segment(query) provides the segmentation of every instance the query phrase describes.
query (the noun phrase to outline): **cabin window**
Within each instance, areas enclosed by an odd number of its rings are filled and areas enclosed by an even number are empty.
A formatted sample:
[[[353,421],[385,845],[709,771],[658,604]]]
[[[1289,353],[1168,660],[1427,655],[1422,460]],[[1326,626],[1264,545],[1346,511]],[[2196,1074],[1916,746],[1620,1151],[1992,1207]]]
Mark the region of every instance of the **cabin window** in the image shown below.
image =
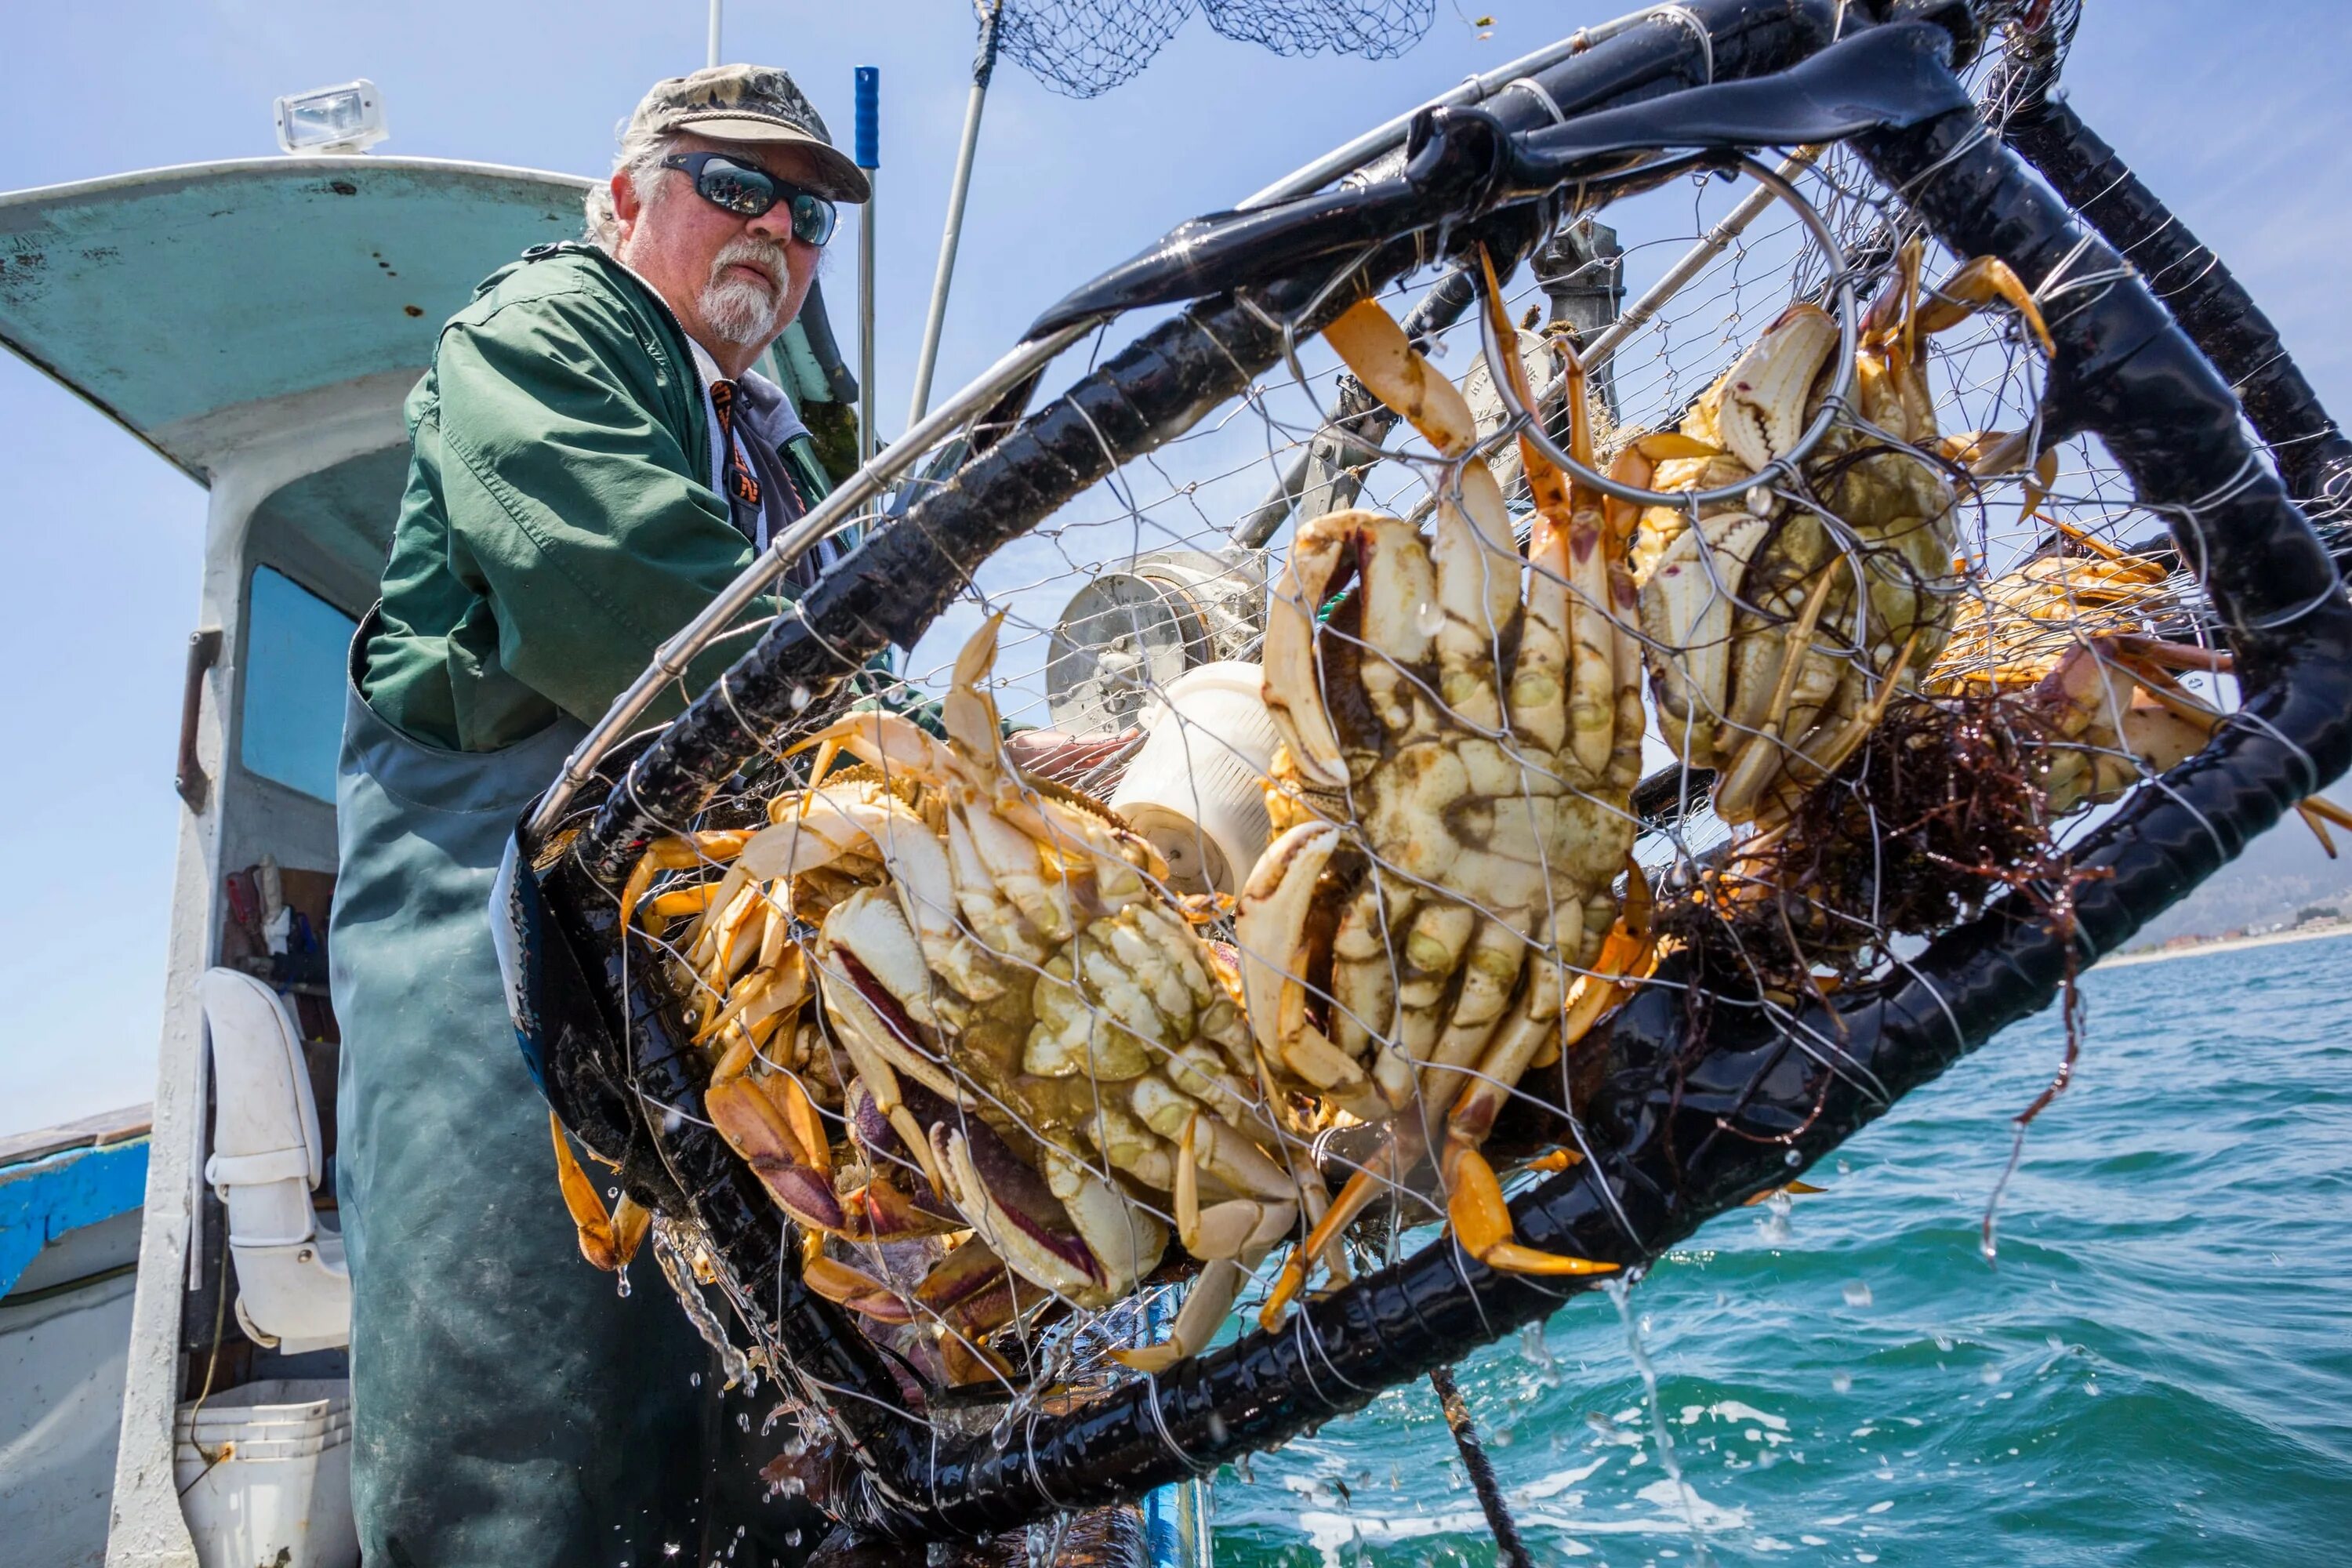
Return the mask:
[[[252,574],[248,600],[241,722],[241,760],[247,771],[332,805],[342,727],[348,650],[357,622],[277,571],[260,565]]]

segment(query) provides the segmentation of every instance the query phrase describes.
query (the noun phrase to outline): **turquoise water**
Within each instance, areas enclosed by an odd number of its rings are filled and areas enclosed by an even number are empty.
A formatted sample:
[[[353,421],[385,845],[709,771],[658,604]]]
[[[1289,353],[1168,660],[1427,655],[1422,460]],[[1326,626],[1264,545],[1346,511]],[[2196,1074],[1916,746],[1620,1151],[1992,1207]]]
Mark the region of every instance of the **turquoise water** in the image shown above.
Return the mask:
[[[1592,1295],[1557,1315],[1538,1341],[1508,1341],[1472,1358],[1458,1374],[1538,1561],[1602,1564],[2253,1564],[2330,1563],[2352,1553],[2352,1008],[2344,977],[2352,944],[2325,939],[2091,973],[2084,1054],[2073,1088],[2035,1122],[2000,1210],[1998,1267],[1979,1252],[1979,1223],[2011,1150],[2009,1120],[2043,1087],[2062,1049],[2054,1015],[2017,1026],[1811,1173],[1829,1193],[1718,1218],[1629,1293],[1687,1500],[1670,1479],[1625,1320],[1607,1297]],[[1220,1568],[1242,1564],[1485,1564],[1495,1552],[1426,1385],[1383,1394],[1370,1409],[1217,1479],[1214,1501]]]

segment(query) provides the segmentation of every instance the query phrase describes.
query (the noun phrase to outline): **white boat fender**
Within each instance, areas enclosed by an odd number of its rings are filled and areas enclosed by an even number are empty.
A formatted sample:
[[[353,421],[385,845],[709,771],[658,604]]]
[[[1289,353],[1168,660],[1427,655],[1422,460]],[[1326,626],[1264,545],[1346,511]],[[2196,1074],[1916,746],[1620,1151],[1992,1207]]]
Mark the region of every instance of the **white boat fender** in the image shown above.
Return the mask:
[[[238,1285],[237,1320],[251,1339],[290,1353],[341,1346],[350,1339],[350,1284],[341,1237],[320,1229],[310,1195],[321,1178],[323,1147],[298,1026],[284,1002],[265,982],[237,971],[215,966],[201,982],[202,1003],[215,1079],[216,1123],[205,1176],[228,1210],[228,1240]]]

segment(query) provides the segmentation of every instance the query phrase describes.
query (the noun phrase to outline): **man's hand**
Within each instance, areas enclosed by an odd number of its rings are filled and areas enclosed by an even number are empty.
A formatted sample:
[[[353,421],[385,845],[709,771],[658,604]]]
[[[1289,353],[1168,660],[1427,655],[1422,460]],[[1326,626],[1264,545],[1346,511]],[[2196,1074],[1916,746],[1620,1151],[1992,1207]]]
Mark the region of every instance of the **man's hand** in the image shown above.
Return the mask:
[[[1021,772],[1066,784],[1115,760],[1135,748],[1143,737],[1140,729],[1130,728],[1116,735],[1103,738],[1080,738],[1060,731],[1046,729],[1020,731],[1004,739],[1003,748],[1007,760]]]

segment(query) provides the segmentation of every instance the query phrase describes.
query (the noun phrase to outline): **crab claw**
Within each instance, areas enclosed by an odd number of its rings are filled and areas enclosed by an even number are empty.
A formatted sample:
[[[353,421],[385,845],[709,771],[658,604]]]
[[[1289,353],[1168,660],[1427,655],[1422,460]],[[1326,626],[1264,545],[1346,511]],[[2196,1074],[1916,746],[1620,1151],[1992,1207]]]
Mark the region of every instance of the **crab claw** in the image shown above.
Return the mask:
[[[1590,1276],[1618,1271],[1617,1264],[1548,1253],[1517,1243],[1500,1184],[1490,1164],[1476,1150],[1457,1144],[1447,1151],[1448,1215],[1456,1240],[1467,1253],[1487,1266],[1505,1272],[1554,1276]]]
[[[1716,728],[1728,710],[1734,610],[1751,559],[1772,528],[1768,521],[1735,511],[1706,518],[1680,534],[1658,560],[1640,601],[1643,634],[1664,656],[1654,660],[1654,688],[1665,740],[1695,767],[1715,766]]]
[[[750,1166],[777,1204],[796,1220],[813,1229],[840,1234],[848,1221],[824,1164],[824,1154],[812,1152],[804,1141],[804,1132],[755,1079],[745,1074],[709,1085],[704,1096],[706,1112],[729,1146]]]
[[[949,1198],[979,1235],[1015,1272],[1044,1289],[1074,1300],[1092,1300],[1102,1283],[1102,1268],[1072,1226],[1069,1215],[1043,1179],[1023,1163],[994,1133],[974,1119],[961,1126],[946,1122],[930,1128],[930,1141]]]
[[[1367,514],[1345,510],[1315,518],[1299,527],[1283,572],[1273,589],[1262,651],[1264,700],[1300,775],[1313,785],[1337,789],[1348,782],[1339,741],[1322,700],[1316,650],[1318,616],[1344,560],[1355,522]]]
[[[1749,349],[1728,373],[1720,395],[1717,424],[1725,447],[1752,472],[1759,473],[1775,459],[1792,449],[1803,429],[1811,387],[1840,341],[1836,322],[1818,306],[1803,303],[1791,307],[1755,346]]]
[[[819,1295],[881,1323],[902,1324],[914,1321],[914,1310],[903,1298],[876,1279],[824,1255],[823,1236],[813,1231],[805,1233],[803,1247],[801,1276],[803,1283]]]
[[[626,1267],[650,1227],[652,1214],[625,1194],[608,1216],[592,1182],[572,1153],[560,1121],[551,1110],[550,1123],[554,1144],[560,1188],[574,1224],[582,1254],[593,1266],[609,1272]]]
[[[1317,1089],[1342,1096],[1369,1092],[1370,1083],[1361,1067],[1325,1036],[1307,1016],[1307,993],[1302,979],[1306,927],[1318,880],[1340,840],[1340,829],[1324,822],[1307,822],[1286,831],[1263,852],[1242,893],[1235,928],[1246,1016],[1259,1047],[1269,1061],[1280,1064]]]

